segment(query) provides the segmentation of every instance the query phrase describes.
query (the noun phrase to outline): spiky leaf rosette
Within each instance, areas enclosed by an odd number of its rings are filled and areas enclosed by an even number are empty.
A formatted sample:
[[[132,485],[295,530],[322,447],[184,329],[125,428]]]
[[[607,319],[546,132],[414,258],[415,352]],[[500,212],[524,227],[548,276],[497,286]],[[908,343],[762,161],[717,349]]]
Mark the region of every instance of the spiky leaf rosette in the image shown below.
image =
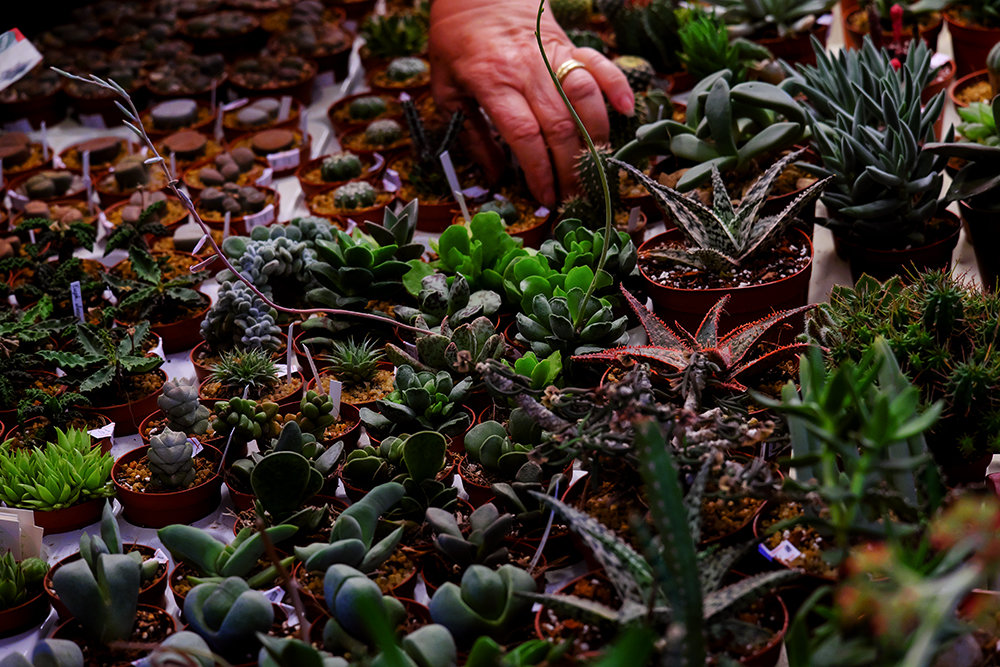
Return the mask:
[[[378,370],[378,363],[384,356],[380,347],[375,341],[365,338],[359,343],[351,337],[344,341],[333,341],[330,350],[325,358],[329,364],[328,368],[335,378],[348,385],[359,385],[371,381],[375,376]]]
[[[604,217],[602,213],[604,197],[598,168],[588,150],[583,150],[576,158],[576,172],[585,198],[592,208],[598,209],[598,216],[603,223]],[[614,152],[609,145],[602,145],[597,148],[608,181],[612,210],[617,212],[621,207],[619,188],[619,168],[611,166],[610,161]]]
[[[761,216],[761,210],[777,178],[790,163],[801,155],[801,150],[789,154],[771,166],[749,189],[738,206],[734,207],[717,168],[712,168],[713,204],[711,209],[694,199],[655,181],[626,163],[613,159],[610,163],[625,169],[644,186],[677,223],[689,244],[686,248],[653,248],[644,253],[643,258],[650,260],[666,260],[715,272],[731,271],[757,252],[774,244],[768,243],[782,234],[806,205],[815,201],[833,177],[828,177],[809,186],[777,215]]]
[[[249,396],[253,398],[259,397],[269,389],[278,385],[279,381],[276,368],[269,352],[258,349],[249,349],[227,352],[223,352],[219,363],[213,368],[212,378],[238,396],[245,388],[249,388]]]

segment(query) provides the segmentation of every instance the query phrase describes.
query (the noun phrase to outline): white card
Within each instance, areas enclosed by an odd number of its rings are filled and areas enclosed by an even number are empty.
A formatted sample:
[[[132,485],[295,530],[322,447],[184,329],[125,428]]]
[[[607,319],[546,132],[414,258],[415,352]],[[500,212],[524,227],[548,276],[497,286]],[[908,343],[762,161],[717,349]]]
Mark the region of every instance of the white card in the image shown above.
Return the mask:
[[[275,221],[275,209],[273,204],[267,204],[260,212],[252,214],[247,214],[244,218],[244,222],[248,230],[258,226],[265,226]]]

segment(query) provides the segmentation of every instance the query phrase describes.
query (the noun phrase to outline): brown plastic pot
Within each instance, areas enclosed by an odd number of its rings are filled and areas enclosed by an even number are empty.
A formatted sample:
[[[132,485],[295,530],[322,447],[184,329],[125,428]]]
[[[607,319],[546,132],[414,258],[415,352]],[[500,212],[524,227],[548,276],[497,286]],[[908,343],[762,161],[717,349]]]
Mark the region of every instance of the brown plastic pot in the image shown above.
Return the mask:
[[[107,406],[88,406],[85,410],[99,413],[116,423],[116,430],[120,437],[137,433],[139,424],[143,417],[157,408],[157,400],[163,384],[166,380],[166,374],[161,368],[155,371],[161,378],[160,386],[153,392],[145,396],[137,397],[124,403]]]
[[[942,28],[943,22],[941,15],[935,11],[934,19],[929,23],[918,27],[919,35],[928,45],[932,51],[936,51],[939,36]],[[849,48],[858,49],[862,47],[864,37],[869,32],[860,32],[852,26],[850,18],[863,13],[865,9],[858,9],[849,14],[844,21],[845,30],[844,35],[845,45]],[[912,28],[904,24],[904,33],[910,34]],[[885,32],[891,35],[891,29]],[[888,16],[883,18],[888,21]]]
[[[847,259],[850,265],[852,278],[855,282],[864,274],[870,275],[881,281],[896,275],[905,276],[911,270],[916,269],[921,271],[950,268],[953,251],[957,244],[961,227],[958,217],[948,211],[942,211],[937,216],[946,218],[952,223],[953,231],[943,238],[923,246],[898,250],[885,250],[868,248],[838,234],[833,235],[835,250],[840,257]]]
[[[163,493],[143,493],[126,489],[116,481],[118,473],[124,465],[141,459],[146,456],[147,447],[139,447],[123,455],[115,462],[112,472],[112,479],[115,485],[117,496],[123,507],[123,517],[133,524],[152,528],[160,528],[174,523],[189,524],[208,515],[217,508],[221,500],[222,477],[216,473],[205,482],[190,489]],[[203,445],[204,449],[201,455],[208,459],[213,465],[217,465],[222,456],[220,451],[208,445]]]
[[[49,600],[44,591],[40,591],[20,604],[7,609],[0,610],[0,638],[7,637],[23,632],[31,628],[38,628],[49,615]]]
[[[359,410],[364,407],[374,409],[376,400],[366,401],[359,403],[352,403],[344,402],[345,405],[351,405]],[[390,362],[384,361],[377,362],[379,370],[386,370],[394,372],[396,367]],[[315,360],[320,373],[321,377],[332,377],[332,373],[323,373],[324,369],[329,365],[320,365],[319,360]],[[307,392],[310,389],[315,390],[316,386],[316,379],[310,379],[305,388]],[[302,355],[300,358],[304,358]]]
[[[301,372],[296,371],[292,373],[293,378],[297,377],[300,381],[298,389],[293,389],[287,393],[270,399],[273,402],[282,405],[292,402],[298,402],[301,398],[305,383],[304,377]],[[210,396],[205,392],[206,386],[211,381],[211,377],[199,385],[199,399],[206,405],[213,405],[216,401],[227,400],[233,396],[224,396],[218,397]],[[281,376],[283,382],[284,375]]]
[[[956,80],[949,90],[949,97],[956,108],[963,108],[969,105],[965,102],[959,100],[957,93],[967,87],[984,81],[988,81],[989,75],[987,70],[982,69],[962,76]]]
[[[100,520],[106,498],[95,498],[66,508],[46,511],[34,510],[33,514],[35,524],[44,529],[46,535],[61,533],[77,530],[94,523]]]
[[[71,619],[69,611],[61,601],[53,586],[54,573],[62,566],[80,559],[81,553],[77,552],[60,560],[50,567],[43,580],[43,587],[53,608],[56,612],[61,623]],[[162,607],[167,583],[167,575],[170,567],[164,567],[163,573],[153,581],[141,587],[139,594],[139,602],[148,605]],[[157,549],[147,545],[131,543],[127,543],[122,545],[125,553],[136,550],[149,557],[153,557]]]
[[[768,48],[776,59],[780,59],[790,62],[812,65],[816,65],[816,56],[811,44],[811,38],[816,37],[825,48],[829,31],[830,23],[823,23],[817,22],[810,31],[784,37],[768,37],[755,39],[754,41]]]
[[[113,436],[97,439],[92,441],[92,447],[99,447],[103,453],[109,453],[113,445]],[[43,419],[43,417],[34,417],[21,424],[14,425],[6,435],[6,440],[12,438],[17,434],[25,427]],[[105,426],[111,423],[109,419],[103,415],[95,414],[92,416],[99,421]],[[4,432],[2,425],[0,425],[0,443],[5,439],[3,436]]]
[[[952,40],[952,48],[956,66],[957,75],[961,77],[980,69],[984,67],[988,53],[994,45],[1000,41],[1000,28],[986,28],[956,20],[954,14],[955,10],[947,9],[944,13],[944,18],[947,24]]]
[[[318,69],[317,65],[313,60],[305,59],[307,65],[304,78],[293,83],[268,85],[264,87],[253,87],[240,82],[236,72],[231,65],[228,79],[230,88],[237,98],[247,97],[252,99],[265,96],[272,97],[288,96],[304,105],[308,105],[312,103],[314,85]]]
[[[51,637],[55,639],[66,639],[78,644],[82,648],[90,645],[78,621],[74,620],[69,620],[56,628]],[[162,636],[150,637],[130,637],[129,641],[141,641],[156,645],[175,632],[177,628],[176,620],[164,609],[146,604],[140,604],[138,609],[154,613],[157,617],[169,620],[169,628]],[[128,659],[111,663],[103,663],[101,667],[126,667],[132,664]],[[89,651],[85,650],[83,654],[87,655]]]
[[[1000,247],[1000,213],[975,207],[967,201],[959,201],[960,214],[973,247],[982,285],[988,290],[995,290],[1000,276],[1000,257],[996,253],[996,249]]]
[[[305,162],[296,169],[295,174],[303,193],[304,197],[310,197],[321,192],[339,187],[348,183],[351,179],[340,181],[333,181],[329,182],[306,177],[309,173],[315,171],[331,155],[325,155]],[[385,162],[380,155],[378,157],[372,156],[358,156],[362,164],[362,174],[357,178],[366,179],[376,178],[384,166]]]
[[[352,120],[337,112],[347,107],[357,99],[377,95],[373,92],[367,91],[340,98],[327,109],[327,117],[336,134],[340,136],[351,131],[363,130],[372,120],[391,119],[402,120],[402,109],[398,107],[398,113],[389,113],[370,120]],[[383,96],[388,103],[394,103],[395,96]]]
[[[211,306],[211,300],[209,296],[199,291],[204,304],[203,308],[191,316],[171,323],[151,324],[150,330],[161,338],[163,342],[163,349],[165,354],[172,354],[193,348],[201,340],[200,327],[201,323]],[[127,326],[127,323],[117,320],[117,324]]]
[[[790,233],[802,236],[798,240],[808,245],[810,260],[801,270],[791,276],[763,284],[745,287],[698,289],[683,289],[665,286],[653,280],[646,272],[641,261],[639,267],[646,293],[652,299],[655,312],[669,322],[676,320],[685,328],[692,332],[696,330],[711,307],[722,297],[726,295],[730,297],[720,321],[720,331],[728,331],[740,325],[765,317],[773,312],[805,305],[808,301],[809,283],[812,269],[813,245],[805,232],[794,228]],[[639,249],[639,253],[668,241],[683,239],[680,230],[674,229],[657,235],[646,241]]]

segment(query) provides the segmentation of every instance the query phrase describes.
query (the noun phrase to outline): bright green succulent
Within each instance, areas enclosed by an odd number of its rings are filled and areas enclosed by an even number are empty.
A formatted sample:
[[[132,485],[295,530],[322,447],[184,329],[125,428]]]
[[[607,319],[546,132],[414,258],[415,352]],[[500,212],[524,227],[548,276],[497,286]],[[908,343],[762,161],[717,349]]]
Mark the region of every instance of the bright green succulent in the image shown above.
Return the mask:
[[[213,431],[227,440],[231,438],[238,442],[247,443],[252,440],[265,441],[278,436],[280,429],[275,419],[278,412],[278,405],[269,401],[259,402],[249,399],[235,397],[227,401],[220,401],[215,404],[214,412],[216,416],[213,422]]]
[[[0,559],[0,609],[6,610],[19,605],[24,602],[32,591],[38,592],[39,587],[48,569],[48,565],[42,560],[38,558],[26,558],[20,561],[16,561],[12,553],[8,551]]]
[[[522,247],[522,240],[507,233],[503,222],[499,215],[493,212],[481,212],[476,214],[468,225],[452,225],[443,232],[437,242],[436,250],[439,256],[437,264],[439,269],[449,275],[461,274],[468,281],[470,291],[486,289],[501,293],[503,282],[503,271],[513,257],[528,254]],[[418,293],[423,276],[433,272],[433,267],[418,266],[417,262],[410,262],[414,270],[407,278],[407,289],[412,294]]]
[[[427,371],[415,371],[412,367],[404,365],[397,369],[394,391],[384,399],[376,401],[377,412],[367,408],[361,408],[361,420],[366,426],[382,436],[403,433],[413,430],[428,429],[435,430],[446,435],[455,435],[462,432],[471,422],[469,415],[461,406],[472,385],[471,377],[456,383],[447,371],[440,371],[435,374]]]
[[[995,211],[1000,210],[1000,177],[995,168],[1000,155],[1000,135],[997,130],[997,121],[1000,117],[1000,96],[996,96],[990,105],[975,103],[966,109],[959,109],[959,114],[968,121],[973,113],[978,120],[971,129],[972,122],[959,126],[959,133],[971,141],[963,142],[931,142],[924,145],[925,151],[948,158],[959,158],[965,162],[953,179],[945,198],[947,202],[963,201],[975,207]]]
[[[327,363],[327,370],[338,380],[345,384],[354,386],[363,384],[374,379],[379,369],[379,363],[385,354],[375,342],[365,338],[358,344],[352,336],[346,340],[332,341],[330,348],[323,358]]]
[[[428,30],[427,23],[418,12],[393,12],[388,14],[370,14],[361,26],[361,34],[365,39],[365,49],[375,58],[386,59],[399,56],[407,56],[421,53],[426,49]]]
[[[767,48],[743,37],[732,37],[721,17],[703,10],[695,6],[682,20],[682,25],[678,32],[681,48],[679,57],[686,71],[697,80],[701,80],[715,72],[726,70],[733,72],[733,83],[739,83],[747,80],[748,67],[755,62],[771,59],[772,55]]]
[[[529,387],[533,390],[543,390],[552,385],[559,385],[562,372],[562,357],[560,351],[554,351],[546,357],[540,359],[530,350],[514,361],[512,368],[515,373],[529,379]]]

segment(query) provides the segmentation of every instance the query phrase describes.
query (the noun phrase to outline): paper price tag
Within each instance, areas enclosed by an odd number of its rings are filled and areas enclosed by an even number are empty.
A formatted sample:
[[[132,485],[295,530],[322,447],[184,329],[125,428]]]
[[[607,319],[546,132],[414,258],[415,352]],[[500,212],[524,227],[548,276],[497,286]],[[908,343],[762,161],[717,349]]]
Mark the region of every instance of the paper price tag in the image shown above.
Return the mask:
[[[34,46],[16,27],[0,35],[0,60],[4,67],[0,72],[0,90],[5,89],[23,77],[34,67],[42,61],[42,55]]]
[[[244,217],[244,222],[248,230],[258,226],[264,226],[272,223],[275,219],[275,209],[273,204],[269,204],[259,212],[254,214],[249,214]]]
[[[278,115],[278,121],[281,122],[288,120],[290,116],[292,105],[292,98],[286,95],[281,97]]]
[[[333,406],[332,414],[335,419],[339,419],[341,406],[342,385],[341,381],[331,379],[329,382],[329,396],[332,402]]]
[[[95,439],[101,439],[113,437],[116,424],[113,422],[99,428],[90,430],[87,432]]]
[[[488,194],[488,190],[478,185],[474,185],[462,190],[462,194],[469,200],[474,200],[482,197]]]
[[[276,172],[297,168],[300,162],[301,153],[298,147],[281,152],[268,154],[266,157],[269,165]]]
[[[101,114],[84,114],[80,113],[79,118],[80,124],[84,127],[91,129],[107,129],[107,127],[103,117]]]
[[[204,450],[203,446],[197,438],[191,437],[186,439],[192,446],[192,457],[197,456]]]
[[[295,627],[300,625],[300,621],[293,606],[278,602],[278,607],[286,614],[286,623],[288,627]]]
[[[280,586],[276,586],[261,593],[273,604],[278,604],[284,598],[284,589]]]
[[[266,167],[260,177],[255,181],[255,184],[260,187],[268,187],[272,184],[273,180],[273,169],[270,167]]]
[[[787,540],[783,540],[775,549],[770,550],[763,544],[758,545],[758,551],[769,560],[776,560],[782,563],[787,564],[791,563],[802,555],[798,549]]]
[[[81,322],[85,320],[82,295],[81,285],[80,281],[73,281],[70,285],[71,298],[73,310],[75,315]]]
[[[550,211],[546,206],[542,206],[535,210],[534,215],[536,217],[545,217],[549,215]]]

